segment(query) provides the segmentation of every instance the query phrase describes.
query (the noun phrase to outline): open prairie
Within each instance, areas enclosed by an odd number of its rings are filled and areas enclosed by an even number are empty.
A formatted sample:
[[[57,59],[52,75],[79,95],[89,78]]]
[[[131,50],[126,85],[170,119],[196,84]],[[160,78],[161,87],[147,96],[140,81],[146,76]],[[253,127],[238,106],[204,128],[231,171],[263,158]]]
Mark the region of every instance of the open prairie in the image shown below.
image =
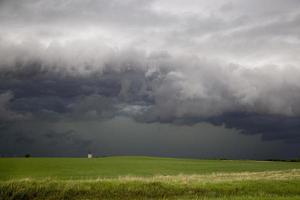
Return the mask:
[[[275,199],[300,199],[300,162],[282,162],[235,160],[207,160],[141,157],[107,157],[90,159],[82,158],[0,158],[0,199],[98,199]]]

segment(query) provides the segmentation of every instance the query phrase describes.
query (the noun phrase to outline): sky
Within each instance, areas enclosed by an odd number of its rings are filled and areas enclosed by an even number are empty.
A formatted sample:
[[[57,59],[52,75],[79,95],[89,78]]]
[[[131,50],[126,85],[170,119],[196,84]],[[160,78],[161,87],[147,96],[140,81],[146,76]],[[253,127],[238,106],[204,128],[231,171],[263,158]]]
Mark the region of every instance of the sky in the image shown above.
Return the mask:
[[[257,159],[284,159],[300,157],[300,1],[296,0],[135,0],[63,0],[30,0],[26,1],[10,0],[0,0],[0,156],[21,156],[27,154],[35,156],[86,156],[88,151],[97,156],[124,155],[138,155],[201,158]]]

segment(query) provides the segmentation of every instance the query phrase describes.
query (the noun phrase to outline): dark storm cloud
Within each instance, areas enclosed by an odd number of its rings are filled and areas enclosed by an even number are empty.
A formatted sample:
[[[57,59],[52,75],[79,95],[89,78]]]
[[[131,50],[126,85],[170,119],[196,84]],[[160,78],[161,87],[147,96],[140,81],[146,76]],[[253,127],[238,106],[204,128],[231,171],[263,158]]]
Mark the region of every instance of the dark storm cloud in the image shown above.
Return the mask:
[[[52,130],[48,130],[40,137],[45,138],[49,142],[55,144],[61,143],[64,144],[68,143],[72,145],[76,146],[79,148],[87,148],[91,145],[92,141],[79,137],[76,135],[76,131],[72,130],[69,130],[61,132]],[[64,142],[61,142],[62,141]]]
[[[18,126],[10,127],[10,130],[5,132],[5,135],[0,136],[0,149],[1,155],[17,155],[21,156],[28,153],[34,156],[85,156],[89,150],[96,156],[125,155],[141,155],[164,156],[191,157],[198,158],[243,158],[250,159],[289,158],[299,156],[298,148],[298,144],[289,144],[279,141],[261,141],[259,136],[238,134],[234,129],[228,129],[222,126],[214,126],[207,123],[198,123],[191,126],[174,126],[170,124],[162,123],[138,123],[129,118],[119,117],[102,122],[94,121],[86,121],[45,123],[41,121],[29,123],[19,123]]]
[[[11,126],[6,129],[0,136],[1,151],[0,155],[14,155],[23,156],[26,154],[32,154],[35,156],[67,156],[82,155],[86,153],[89,149],[92,143],[91,139],[82,137],[82,136],[76,133],[76,131],[71,129],[67,130],[54,130],[52,126],[47,126],[48,124],[41,121],[42,125],[31,124],[27,125],[21,123],[17,124],[22,126],[22,128],[15,126]]]
[[[4,93],[1,93],[0,96],[0,125],[3,123],[8,123],[12,121],[15,121],[22,120],[30,118],[30,114],[26,113],[20,113],[13,111],[15,110],[10,109],[10,102],[13,97],[13,96],[12,92],[8,91]]]
[[[263,140],[283,140],[290,143],[300,143],[300,133],[299,135],[300,127],[300,117],[287,117],[272,115],[262,115],[247,113],[249,114],[243,113],[232,113],[225,115],[209,119],[210,122],[216,125],[220,125],[224,124],[228,128],[232,128],[240,130],[245,134],[261,134]]]
[[[300,90],[295,81],[299,74],[294,68],[277,69],[275,66],[272,73],[267,72],[268,67],[252,70],[244,70],[238,66],[224,68],[215,63],[196,60],[197,66],[190,66],[183,57],[180,61],[167,61],[154,71],[141,70],[134,65],[127,65],[127,67],[116,70],[105,69],[100,73],[85,75],[62,75],[51,72],[32,72],[29,66],[29,72],[11,71],[2,74],[1,85],[1,90],[11,92],[3,94],[3,110],[10,113],[28,113],[36,119],[53,120],[95,120],[110,119],[119,115],[125,115],[133,118],[141,122],[157,122],[179,124],[194,124],[198,122],[205,121],[218,125],[225,124],[227,128],[234,128],[249,134],[262,134],[263,140],[273,140],[298,141],[300,128],[295,120],[299,114],[299,106],[298,102]],[[187,63],[184,71],[180,67],[182,62]],[[276,69],[281,71],[281,78],[277,77]],[[226,114],[231,112],[242,113],[239,115]],[[5,109],[9,100],[10,110]],[[238,86],[234,84],[243,79]],[[21,70],[27,70],[26,66]],[[278,123],[284,120],[285,123]]]
[[[3,115],[8,115],[7,104],[10,100],[9,108],[17,112],[25,112],[30,113],[37,118],[41,118],[52,120],[56,118],[59,119],[65,118],[80,119],[84,118],[91,119],[111,118],[119,113],[126,104],[147,104],[153,102],[147,83],[147,79],[144,72],[138,69],[135,70],[130,66],[126,69],[118,71],[108,69],[101,72],[96,72],[89,75],[73,75],[61,73],[49,70],[43,70],[40,63],[33,66],[29,65],[13,68],[9,70],[3,70],[0,77],[0,89],[3,99],[1,105],[3,111]]]
[[[8,132],[19,123],[25,123],[28,131],[20,136],[14,136],[16,143],[20,143],[42,140],[52,140],[56,137],[65,138],[60,146],[73,138],[84,139],[76,130],[71,134],[66,130],[55,130],[49,125],[43,137],[37,133],[42,128],[34,125],[38,123],[76,123],[92,121],[103,123],[119,116],[124,116],[134,119],[140,123],[164,123],[177,126],[193,125],[203,121],[240,131],[245,134],[261,135],[264,141],[276,140],[299,144],[300,90],[300,61],[299,14],[300,2],[295,0],[240,1],[234,0],[214,1],[198,1],[190,0],[185,3],[179,0],[147,1],[128,0],[122,1],[81,1],[77,0],[65,1],[44,1],[40,0],[18,1],[0,1],[0,122],[1,134]]]

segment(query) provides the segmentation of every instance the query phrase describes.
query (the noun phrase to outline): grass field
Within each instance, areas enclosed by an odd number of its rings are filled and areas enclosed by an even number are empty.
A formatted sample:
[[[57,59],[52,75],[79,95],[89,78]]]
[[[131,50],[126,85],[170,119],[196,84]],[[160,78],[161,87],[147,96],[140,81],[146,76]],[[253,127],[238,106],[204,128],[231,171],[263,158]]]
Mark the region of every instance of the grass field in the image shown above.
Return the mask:
[[[81,158],[0,158],[0,199],[123,199],[300,199],[300,162],[243,161],[219,160],[202,160],[144,157],[108,157],[91,159]]]

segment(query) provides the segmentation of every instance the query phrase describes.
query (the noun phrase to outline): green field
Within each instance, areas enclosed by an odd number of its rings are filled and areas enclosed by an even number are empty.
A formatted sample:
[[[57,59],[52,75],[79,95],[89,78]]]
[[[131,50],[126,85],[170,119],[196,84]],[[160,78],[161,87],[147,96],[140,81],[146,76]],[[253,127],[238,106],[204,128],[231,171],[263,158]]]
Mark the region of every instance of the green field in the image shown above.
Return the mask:
[[[280,162],[235,160],[206,160],[141,157],[106,157],[89,159],[85,158],[0,158],[0,199],[123,199],[300,199],[300,162]]]

